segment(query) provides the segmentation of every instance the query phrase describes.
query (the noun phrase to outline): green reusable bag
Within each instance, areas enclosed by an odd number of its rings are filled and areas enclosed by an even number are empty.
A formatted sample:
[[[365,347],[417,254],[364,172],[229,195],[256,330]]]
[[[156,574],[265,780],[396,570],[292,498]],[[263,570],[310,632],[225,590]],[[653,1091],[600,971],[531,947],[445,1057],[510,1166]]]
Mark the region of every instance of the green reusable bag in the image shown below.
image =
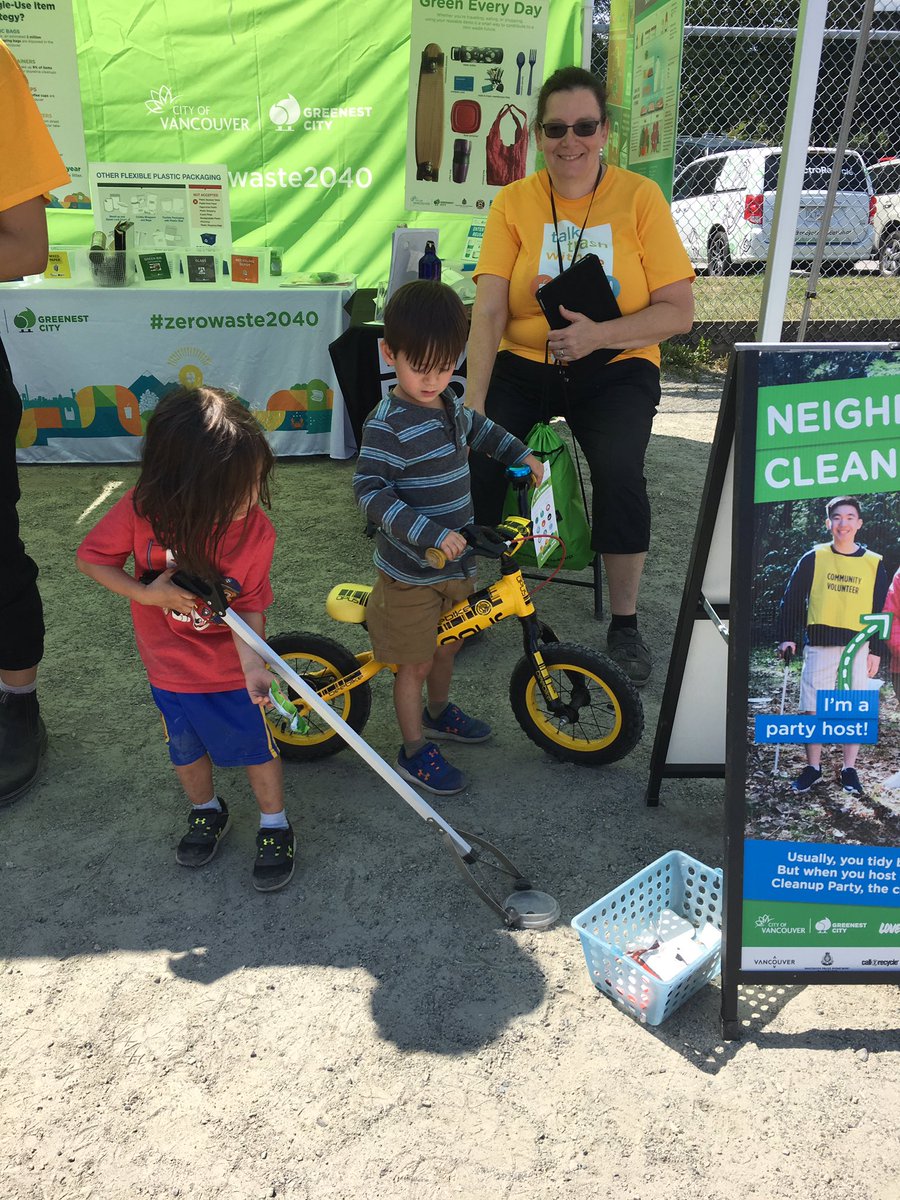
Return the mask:
[[[570,451],[557,432],[548,423],[538,423],[532,429],[525,440],[537,458],[550,463],[553,494],[559,534],[565,544],[564,570],[582,570],[593,562],[595,553],[591,546],[591,531],[585,511],[576,470]],[[516,494],[510,486],[507,491],[503,512],[504,516],[519,515]],[[524,545],[517,555],[517,560],[524,564],[536,565],[534,543],[529,542]],[[558,545],[543,565],[553,569],[560,564],[561,551]]]

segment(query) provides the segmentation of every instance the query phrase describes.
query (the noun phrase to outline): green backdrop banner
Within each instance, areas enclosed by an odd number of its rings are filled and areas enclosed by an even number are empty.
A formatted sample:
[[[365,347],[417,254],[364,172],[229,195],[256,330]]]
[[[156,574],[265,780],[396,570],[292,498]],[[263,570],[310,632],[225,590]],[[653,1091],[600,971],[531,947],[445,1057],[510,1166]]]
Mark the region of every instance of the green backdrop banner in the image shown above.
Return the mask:
[[[232,228],[235,241],[285,247],[285,270],[356,271],[361,283],[370,285],[387,277],[392,229],[399,224],[440,226],[442,258],[461,259],[469,222],[465,216],[408,213],[404,206],[411,6],[361,0],[157,0],[74,0],[87,159],[94,162],[226,162],[230,177]],[[546,70],[581,61],[581,0],[551,0]],[[92,226],[91,213],[50,213],[53,242],[85,241]]]

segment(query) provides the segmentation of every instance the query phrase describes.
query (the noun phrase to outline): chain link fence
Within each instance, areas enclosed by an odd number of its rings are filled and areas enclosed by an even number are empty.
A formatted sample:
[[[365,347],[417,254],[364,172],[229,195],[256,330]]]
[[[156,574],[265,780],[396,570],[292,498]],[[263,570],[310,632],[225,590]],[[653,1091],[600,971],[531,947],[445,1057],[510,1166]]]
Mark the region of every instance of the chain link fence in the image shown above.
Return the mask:
[[[679,231],[697,270],[695,342],[703,336],[718,346],[753,338],[759,316],[800,9],[800,0],[761,0],[752,7],[734,0],[686,0],[673,209]],[[806,340],[900,340],[900,12],[882,0],[872,18],[837,196],[825,246],[821,275],[810,303]],[[807,297],[810,264],[813,259],[865,12],[863,0],[832,0],[829,6],[795,246],[796,259],[790,282],[783,337],[794,339]],[[592,69],[605,78],[607,67],[608,2],[595,0]]]

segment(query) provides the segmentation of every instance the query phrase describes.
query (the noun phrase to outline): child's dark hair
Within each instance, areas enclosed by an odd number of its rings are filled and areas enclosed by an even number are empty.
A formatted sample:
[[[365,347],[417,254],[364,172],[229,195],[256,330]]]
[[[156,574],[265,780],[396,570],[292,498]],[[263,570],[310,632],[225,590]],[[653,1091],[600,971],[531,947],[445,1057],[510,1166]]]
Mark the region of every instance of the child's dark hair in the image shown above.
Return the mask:
[[[395,355],[401,351],[415,368],[427,370],[456,363],[466,344],[468,336],[468,321],[463,304],[450,287],[438,282],[419,280],[406,284],[397,290],[387,303],[384,314],[384,341]]]
[[[217,388],[203,387],[177,390],[162,397],[149,421],[144,440],[141,472],[132,498],[136,512],[151,524],[156,540],[171,552],[180,568],[207,581],[222,582],[216,561],[219,548],[231,522],[240,515],[254,487],[259,486],[259,503],[270,506],[268,479],[274,466],[274,456],[257,418],[233,395]]]
[[[838,496],[828,501],[826,505],[826,517],[830,519],[835,509],[842,506],[849,506],[855,508],[858,518],[862,517],[860,504],[857,498],[853,496]]]

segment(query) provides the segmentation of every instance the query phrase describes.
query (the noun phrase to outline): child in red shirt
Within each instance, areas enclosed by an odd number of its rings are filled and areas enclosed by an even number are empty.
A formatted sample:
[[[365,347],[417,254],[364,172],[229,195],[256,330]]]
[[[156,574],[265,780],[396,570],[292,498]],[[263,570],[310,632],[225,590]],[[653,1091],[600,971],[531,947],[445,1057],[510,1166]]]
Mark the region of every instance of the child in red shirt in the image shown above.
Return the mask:
[[[252,881],[258,891],[275,891],[292,877],[296,839],[284,811],[281,760],[264,715],[271,678],[261,658],[215,617],[197,596],[172,582],[176,570],[224,585],[231,606],[260,636],[264,636],[264,612],[273,599],[269,576],[275,540],[274,528],[259,504],[269,505],[268,479],[275,460],[260,425],[239,400],[215,388],[177,390],[161,400],[147,426],[139,479],[80,544],[77,561],[80,571],[130,601],[137,645],[162,719],[171,761],[192,807],[188,830],[176,850],[176,862],[195,868],[210,861],[231,824],[227,804],[215,793],[212,764],[245,767],[261,813]],[[128,558],[134,558],[134,575],[124,570]]]

